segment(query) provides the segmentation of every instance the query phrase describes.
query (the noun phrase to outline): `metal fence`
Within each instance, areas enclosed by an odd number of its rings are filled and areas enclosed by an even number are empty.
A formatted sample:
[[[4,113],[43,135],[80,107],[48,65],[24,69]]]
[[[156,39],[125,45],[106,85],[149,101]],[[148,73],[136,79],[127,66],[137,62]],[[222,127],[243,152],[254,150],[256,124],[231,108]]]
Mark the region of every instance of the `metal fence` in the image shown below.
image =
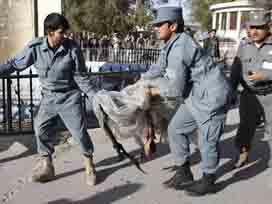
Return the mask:
[[[8,76],[0,76],[0,134],[14,134],[33,133],[33,120],[41,98],[39,86],[38,75],[32,72],[32,68],[25,72],[21,73],[17,72],[16,74]],[[135,82],[135,78],[139,77],[140,73],[149,69],[149,65],[156,61],[160,52],[156,51],[147,50],[139,52],[141,56],[136,55],[130,59],[135,59],[135,61],[130,61],[131,63],[124,66],[116,64],[111,66],[103,67],[97,72],[91,72],[88,74],[97,76],[96,85],[97,87],[109,90],[119,90],[130,84]],[[120,53],[119,60],[115,63],[128,63],[127,58],[121,56],[125,53],[123,49]],[[84,109],[87,114],[91,108],[88,108],[88,103],[83,94],[83,101]],[[148,56],[152,56],[152,60],[143,61],[142,57],[146,54],[144,53],[148,53]],[[131,53],[137,53],[137,51]],[[137,64],[137,59],[139,60]]]
[[[18,73],[8,76],[0,76],[0,134],[10,134],[33,133],[33,120],[41,98],[41,92],[39,84],[38,75],[32,72],[32,69],[27,70],[22,73]],[[155,63],[159,55],[159,49],[113,49],[113,48],[97,49],[87,48],[82,50],[85,57],[86,61],[103,61],[108,63],[108,65],[112,63],[112,65],[100,68],[98,72],[90,72],[90,75],[96,75],[97,77],[96,86],[108,90],[120,90],[129,84],[134,83],[135,78],[139,77],[139,73],[146,71],[149,67],[149,65]],[[83,94],[83,103],[85,112],[89,114],[91,109],[85,96]]]
[[[33,85],[33,79],[37,78],[37,74],[33,74],[31,69],[29,75],[22,75],[18,74],[4,77],[0,77],[1,84],[0,103],[0,134],[13,132],[20,133],[27,133],[33,131],[33,116],[35,107],[36,107],[34,102],[32,89]],[[22,96],[21,91],[22,81],[26,79],[29,84],[28,94],[29,93],[27,97]]]
[[[89,61],[104,61],[114,63],[119,63],[124,64],[122,63],[137,64],[154,64],[156,61],[158,57],[160,50],[158,49],[125,49],[121,48],[117,49],[113,48],[98,48],[100,49],[92,48],[86,48],[81,50],[83,51],[86,60]]]

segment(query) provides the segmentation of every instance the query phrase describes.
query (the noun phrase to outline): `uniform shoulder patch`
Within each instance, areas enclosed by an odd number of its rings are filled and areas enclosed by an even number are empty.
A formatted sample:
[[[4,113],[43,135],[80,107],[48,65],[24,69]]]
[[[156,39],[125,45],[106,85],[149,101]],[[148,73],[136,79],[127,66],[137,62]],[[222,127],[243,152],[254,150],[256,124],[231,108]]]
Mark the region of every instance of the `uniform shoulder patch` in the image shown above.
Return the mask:
[[[42,44],[43,43],[43,39],[45,38],[41,37],[38,37],[40,38],[36,38],[32,40],[28,43],[28,47],[31,47]]]

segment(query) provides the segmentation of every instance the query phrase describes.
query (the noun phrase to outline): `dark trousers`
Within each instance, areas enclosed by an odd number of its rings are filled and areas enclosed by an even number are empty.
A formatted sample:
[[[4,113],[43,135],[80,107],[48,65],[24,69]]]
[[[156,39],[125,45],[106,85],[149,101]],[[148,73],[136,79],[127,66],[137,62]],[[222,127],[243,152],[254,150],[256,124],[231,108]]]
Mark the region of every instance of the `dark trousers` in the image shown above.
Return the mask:
[[[264,117],[264,112],[263,107],[256,95],[247,90],[243,90],[241,93],[240,98],[239,110],[240,122],[237,133],[235,139],[235,144],[238,150],[241,150],[242,147],[245,147],[246,149],[250,149],[251,143],[253,138],[255,134],[256,128],[258,124],[262,117]]]

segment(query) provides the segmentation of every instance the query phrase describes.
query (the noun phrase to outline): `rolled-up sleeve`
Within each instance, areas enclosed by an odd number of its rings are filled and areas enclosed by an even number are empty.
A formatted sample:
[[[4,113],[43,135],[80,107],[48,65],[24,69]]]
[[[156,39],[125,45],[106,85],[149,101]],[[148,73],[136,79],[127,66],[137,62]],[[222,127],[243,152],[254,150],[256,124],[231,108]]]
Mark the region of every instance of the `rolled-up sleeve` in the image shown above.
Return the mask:
[[[73,49],[73,59],[75,63],[75,70],[74,79],[76,83],[83,93],[84,92],[87,96],[91,102],[94,95],[98,90],[98,89],[96,86],[96,77],[94,76],[90,76],[88,73],[84,57],[79,47],[75,47],[77,48]]]
[[[272,55],[270,55],[264,60],[263,61],[261,65],[261,71],[264,75],[265,76],[265,80],[267,80],[271,81],[272,79]]]

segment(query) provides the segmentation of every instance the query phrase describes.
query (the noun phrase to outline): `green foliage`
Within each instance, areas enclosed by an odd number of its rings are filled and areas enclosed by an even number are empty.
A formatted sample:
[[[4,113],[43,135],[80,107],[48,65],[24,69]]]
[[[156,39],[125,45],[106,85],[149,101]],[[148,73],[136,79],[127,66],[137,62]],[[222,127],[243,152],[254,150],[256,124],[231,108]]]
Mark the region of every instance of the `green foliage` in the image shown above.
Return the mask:
[[[145,6],[143,5],[140,6],[134,11],[130,14],[130,20],[132,25],[137,26],[135,25],[142,27],[146,26],[152,19],[152,15],[148,13],[148,12]]]
[[[210,10],[209,11],[209,6],[216,3],[221,3],[235,1],[233,0],[192,0],[192,17],[198,22],[199,22],[204,29],[209,29],[207,28],[211,27],[212,18],[212,14]]]
[[[144,5],[140,5],[136,10],[130,10],[129,5],[130,7],[129,0],[64,0],[64,13],[70,22],[71,26],[74,31],[81,31],[83,30],[97,33],[101,35],[106,34],[110,34],[114,32],[125,33],[133,29],[137,25],[144,26],[150,21],[151,17],[147,13],[146,9]]]

